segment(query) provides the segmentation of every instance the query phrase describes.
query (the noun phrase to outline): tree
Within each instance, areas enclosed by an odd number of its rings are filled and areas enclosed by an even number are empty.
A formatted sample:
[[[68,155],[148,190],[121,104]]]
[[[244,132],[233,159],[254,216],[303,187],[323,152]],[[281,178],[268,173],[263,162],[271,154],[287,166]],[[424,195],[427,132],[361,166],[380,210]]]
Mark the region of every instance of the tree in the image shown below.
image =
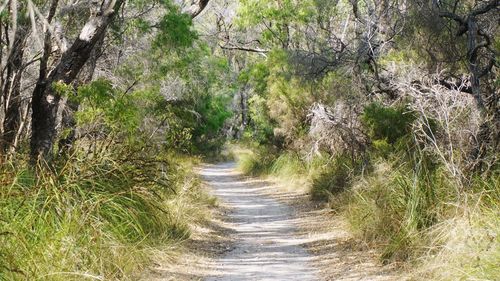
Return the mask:
[[[472,158],[471,169],[480,169],[488,153],[498,151],[500,144],[500,98],[494,87],[488,87],[488,80],[490,80],[489,84],[498,83],[494,81],[494,68],[499,66],[496,56],[498,51],[494,49],[493,42],[493,38],[497,34],[500,6],[500,0],[478,1],[472,8],[468,9],[458,5],[460,1],[456,0],[452,6],[446,3],[433,2],[438,14],[441,18],[447,19],[455,22],[456,37],[466,36],[467,38],[465,59],[469,73],[469,92],[474,98],[477,107],[481,112],[483,119],[483,123],[477,139],[476,149],[472,152]]]
[[[27,39],[31,30],[29,25],[30,23],[29,19],[26,15],[26,3],[21,2],[19,6],[15,0],[10,2],[9,9],[16,14],[12,16],[12,22],[7,21],[3,16],[0,20],[1,29],[5,30],[5,39],[9,44],[8,48],[5,69],[2,64],[2,73],[0,85],[2,92],[2,101],[4,117],[3,126],[0,130],[1,134],[0,143],[0,148],[1,152],[6,153],[14,144],[15,140],[21,121],[21,85],[23,72],[26,65],[24,57]],[[13,38],[9,39],[9,32],[11,29],[13,33]],[[22,12],[17,14],[18,9]]]
[[[33,93],[32,104],[32,125],[31,148],[31,156],[33,160],[37,160],[41,158],[49,159],[58,134],[57,127],[57,113],[62,94],[57,92],[56,84],[60,83],[66,85],[73,83],[75,79],[89,59],[98,42],[104,39],[111,24],[119,11],[125,4],[125,0],[101,0],[100,7],[96,14],[90,16],[83,27],[80,31],[79,35],[68,49],[63,51],[61,57],[52,70],[48,71],[47,63],[51,53],[51,36],[50,31],[46,31],[44,53],[40,65],[40,74]],[[186,12],[193,18],[200,14],[210,1],[206,0],[200,0],[198,1],[192,1]],[[52,0],[48,17],[46,22],[50,23],[55,14],[59,1],[57,0]]]

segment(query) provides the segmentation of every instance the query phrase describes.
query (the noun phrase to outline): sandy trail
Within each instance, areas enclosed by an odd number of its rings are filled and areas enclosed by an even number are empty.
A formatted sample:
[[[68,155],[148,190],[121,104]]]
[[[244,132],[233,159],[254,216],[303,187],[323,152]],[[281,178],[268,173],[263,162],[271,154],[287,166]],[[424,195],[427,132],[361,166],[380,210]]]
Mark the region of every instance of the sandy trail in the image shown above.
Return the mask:
[[[300,246],[302,242],[295,234],[297,230],[292,220],[293,214],[292,208],[259,192],[263,187],[261,182],[243,181],[241,176],[235,170],[235,163],[225,163],[204,167],[199,173],[210,186],[214,195],[232,210],[228,215],[234,230],[235,242],[233,248],[222,257],[215,261],[215,274],[205,279],[206,281],[271,280],[319,280],[316,270],[311,264],[313,257],[307,253],[305,249]]]

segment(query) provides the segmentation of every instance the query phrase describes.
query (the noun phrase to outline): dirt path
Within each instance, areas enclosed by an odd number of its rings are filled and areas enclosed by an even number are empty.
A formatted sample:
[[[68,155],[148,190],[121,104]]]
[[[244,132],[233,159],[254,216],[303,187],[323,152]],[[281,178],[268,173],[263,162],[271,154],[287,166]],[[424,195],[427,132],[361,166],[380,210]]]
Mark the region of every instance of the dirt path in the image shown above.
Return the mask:
[[[166,261],[158,260],[156,265],[140,280],[155,281],[242,281],[290,280],[383,281],[395,281],[406,280],[393,266],[383,266],[378,259],[378,254],[374,249],[353,238],[341,216],[334,213],[331,208],[311,201],[306,192],[307,188],[300,190],[291,189],[288,184],[280,185],[276,181],[244,177],[236,171],[234,162],[214,165],[204,165],[198,171],[208,186],[208,190],[219,199],[220,205],[214,209],[210,220],[201,225],[196,225],[190,238],[183,243],[182,253],[177,257],[167,257]]]
[[[235,163],[225,163],[205,167],[200,172],[203,178],[210,186],[214,193],[231,211],[228,216],[234,230],[235,241],[232,249],[222,257],[215,261],[215,274],[205,279],[206,281],[271,280],[319,280],[316,270],[311,263],[313,257],[300,245],[303,241],[296,236],[297,229],[293,221],[293,209],[285,204],[268,196],[262,194],[263,185],[258,182],[254,184],[249,180],[244,181],[235,171]]]

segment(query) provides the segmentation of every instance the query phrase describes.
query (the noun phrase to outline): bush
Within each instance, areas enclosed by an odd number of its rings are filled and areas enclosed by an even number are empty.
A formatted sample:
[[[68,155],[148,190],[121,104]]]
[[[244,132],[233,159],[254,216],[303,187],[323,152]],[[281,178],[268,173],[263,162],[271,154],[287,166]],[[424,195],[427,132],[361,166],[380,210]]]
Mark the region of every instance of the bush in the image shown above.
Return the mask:
[[[0,167],[0,259],[0,280],[81,280],[87,278],[114,280],[132,280],[149,263],[152,253],[151,248],[160,246],[187,238],[190,234],[188,223],[203,216],[203,208],[189,206],[206,199],[194,194],[202,192],[197,187],[197,180],[185,172],[183,168],[170,165],[172,157],[167,155],[137,159],[139,155],[131,154],[127,159],[97,158],[86,158],[84,162],[76,157],[62,163],[55,169],[40,167],[35,174],[26,163],[14,163]]]
[[[279,155],[273,162],[270,168],[270,174],[277,177],[284,179],[290,182],[302,177],[305,173],[305,166],[304,162],[296,152],[286,152]]]
[[[368,177],[357,182],[349,197],[349,201],[345,209],[345,214],[349,221],[354,232],[361,238],[367,241],[383,245],[382,257],[383,261],[397,260],[401,261],[409,258],[417,249],[419,244],[422,240],[422,232],[435,224],[446,211],[446,202],[451,202],[456,198],[455,189],[449,186],[449,178],[443,169],[435,169],[431,163],[430,168],[423,162],[412,167],[395,163],[391,164],[384,162],[377,164],[375,171]]]
[[[353,161],[350,157],[339,155],[321,168],[320,172],[312,176],[311,195],[314,200],[328,200],[333,196],[345,191],[350,186],[355,175],[359,169],[360,163]]]
[[[405,107],[387,107],[377,103],[372,103],[365,108],[361,118],[363,124],[367,130],[368,134],[372,141],[384,140],[388,143],[393,145],[400,139],[411,131],[411,125],[415,119],[415,114]]]
[[[271,148],[265,146],[256,147],[256,148],[241,150],[239,151],[237,159],[238,167],[239,170],[248,175],[258,175],[269,174],[274,161],[277,157],[275,153]]]

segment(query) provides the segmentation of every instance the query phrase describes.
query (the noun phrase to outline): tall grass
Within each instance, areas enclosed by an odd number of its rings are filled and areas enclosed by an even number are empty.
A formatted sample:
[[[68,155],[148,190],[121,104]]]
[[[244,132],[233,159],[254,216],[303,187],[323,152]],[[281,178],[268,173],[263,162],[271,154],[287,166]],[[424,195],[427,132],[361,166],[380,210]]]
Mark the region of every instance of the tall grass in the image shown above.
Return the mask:
[[[236,157],[235,156],[239,170],[246,174],[251,175],[260,175],[269,174],[274,161],[277,157],[275,152],[270,148],[265,147],[257,148],[242,148],[234,145],[231,149]]]
[[[427,239],[427,250],[419,259],[421,265],[412,275],[435,280],[497,280],[500,275],[500,269],[498,265],[500,262],[500,229],[499,206],[486,206],[468,206],[455,216],[441,222],[430,229],[424,234]]]
[[[343,216],[347,219],[354,235],[380,249],[382,262],[410,262],[417,269],[414,274],[417,279],[424,277],[430,280],[494,280],[499,276],[498,265],[500,261],[500,252],[498,236],[500,229],[500,221],[499,217],[500,187],[498,173],[493,178],[478,178],[465,190],[456,186],[457,182],[451,177],[446,169],[439,166],[431,167],[423,161],[419,164],[409,165],[381,160],[375,166],[374,171],[365,177],[359,177],[350,189],[333,199],[331,204],[340,209]]]
[[[57,168],[39,167],[35,173],[26,162],[21,161],[0,167],[0,280],[135,280],[140,272],[150,261],[152,253],[151,248],[162,247],[185,238],[190,234],[188,224],[202,216],[202,208],[193,208],[192,205],[204,199],[195,194],[199,193],[197,180],[180,166],[175,167],[171,156],[137,159],[121,159],[104,157],[80,159],[74,158],[59,164]]]
[[[395,170],[391,164],[383,162],[376,165],[375,171],[367,177],[360,179],[343,197],[348,198],[344,208],[344,214],[350,223],[353,231],[357,236],[367,241],[375,242],[383,247],[382,257],[383,261],[394,260],[406,260],[412,253],[412,249],[418,242],[419,233],[436,222],[446,206],[447,198],[453,196],[453,190],[446,187],[446,180],[441,173],[431,174],[427,171],[418,171],[406,170],[404,166]]]
[[[236,160],[238,165],[238,169],[244,173],[244,174],[256,176],[269,176],[277,179],[290,189],[299,189],[307,186],[310,179],[310,175],[304,176],[307,172],[312,170],[307,167],[306,161],[302,160],[299,154],[294,152],[285,152],[281,154],[269,147],[261,146],[263,147],[254,147],[243,149],[240,147],[232,148],[233,152],[236,156]],[[319,161],[314,163],[319,165]]]
[[[361,162],[354,160],[347,156],[343,155],[337,155],[337,156],[329,158],[325,161],[324,158],[320,158],[320,160],[312,161],[312,163],[318,162],[324,164],[319,167],[315,167],[315,165],[309,165],[310,172],[309,173],[312,179],[310,186],[311,197],[315,200],[322,200],[326,201],[343,192],[350,187],[354,178],[359,172]]]
[[[308,176],[304,176],[307,172],[307,168],[305,162],[301,158],[299,154],[295,152],[287,152],[279,155],[272,163],[269,169],[269,174],[273,177],[278,178],[283,183],[290,189],[299,189],[304,186],[307,186],[308,181],[310,180]]]
[[[446,167],[424,152],[415,150],[389,154],[389,158],[373,154],[369,163],[341,155],[329,157],[321,156],[315,157],[307,161],[294,152],[287,151],[271,156],[264,151],[253,148],[240,158],[239,164],[252,174],[272,176],[282,184],[289,184],[296,179],[302,180],[301,185],[309,188],[312,199],[330,201],[329,205],[347,221],[353,235],[379,250],[382,263],[401,262],[411,263],[415,269],[411,274],[418,280],[423,277],[430,280],[495,280],[500,274],[498,267],[500,263],[500,175],[498,170],[489,177],[476,177],[468,187],[459,186],[460,182],[455,179]],[[268,160],[263,160],[262,155],[266,155]]]

